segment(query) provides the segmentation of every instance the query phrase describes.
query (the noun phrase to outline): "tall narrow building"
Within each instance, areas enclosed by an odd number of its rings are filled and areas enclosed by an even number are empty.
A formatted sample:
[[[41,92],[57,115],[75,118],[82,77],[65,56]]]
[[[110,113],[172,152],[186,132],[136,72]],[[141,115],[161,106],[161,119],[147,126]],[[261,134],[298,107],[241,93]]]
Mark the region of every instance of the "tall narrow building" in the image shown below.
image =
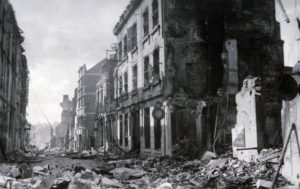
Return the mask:
[[[77,91],[77,102],[76,117],[77,121],[75,129],[76,150],[80,151],[84,149],[90,149],[91,147],[95,147],[95,126],[94,128],[95,123],[96,103],[96,87],[99,80],[100,75],[99,77],[100,67],[106,62],[106,58],[89,69],[86,68],[86,65],[81,66],[78,71],[79,77]]]

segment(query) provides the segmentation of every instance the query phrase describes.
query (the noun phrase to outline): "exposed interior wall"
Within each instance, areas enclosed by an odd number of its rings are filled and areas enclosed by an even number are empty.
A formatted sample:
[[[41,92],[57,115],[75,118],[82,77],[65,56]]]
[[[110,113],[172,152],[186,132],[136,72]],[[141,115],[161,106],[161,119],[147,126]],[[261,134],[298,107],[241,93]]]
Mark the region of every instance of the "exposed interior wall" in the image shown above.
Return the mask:
[[[204,116],[208,125],[207,132],[213,132],[213,139],[207,138],[207,148],[211,148],[215,138],[220,137],[217,142],[220,148],[222,143],[226,143],[230,145],[231,134],[230,130],[235,124],[236,120],[235,116],[236,112],[234,97],[235,92],[242,87],[242,82],[247,75],[260,76],[262,79],[262,95],[260,111],[258,119],[265,136],[263,138],[265,147],[277,146],[281,144],[280,137],[274,137],[272,133],[280,136],[280,102],[276,95],[276,91],[275,80],[283,69],[283,51],[278,24],[275,19],[275,1],[244,1],[240,0],[224,1],[213,0],[209,1],[200,1],[190,0],[186,1],[172,0],[166,0],[164,4],[164,31],[166,50],[165,49],[166,63],[166,78],[164,90],[164,95],[177,99],[176,98],[183,96],[187,98],[194,98],[208,102],[208,110]],[[224,78],[229,77],[233,74],[231,65],[225,63],[235,55],[237,65],[234,68],[237,74],[233,82]],[[228,51],[228,41],[234,41],[236,50],[231,52]],[[219,94],[220,90],[223,93],[225,89],[225,95]],[[235,84],[234,88],[230,88],[230,84]],[[229,56],[223,58],[224,52]],[[217,127],[216,133],[213,129]],[[229,93],[226,97],[226,92]]]

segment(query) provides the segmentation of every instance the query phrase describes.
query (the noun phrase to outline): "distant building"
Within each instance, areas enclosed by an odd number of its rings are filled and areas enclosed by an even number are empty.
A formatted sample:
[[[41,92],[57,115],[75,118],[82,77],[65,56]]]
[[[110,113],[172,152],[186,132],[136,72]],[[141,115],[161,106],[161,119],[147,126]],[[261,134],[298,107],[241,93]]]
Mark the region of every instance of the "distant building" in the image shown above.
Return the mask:
[[[69,147],[69,143],[71,139],[69,137],[70,132],[72,128],[73,114],[72,107],[73,109],[73,103],[74,102],[70,101],[68,94],[63,96],[63,100],[60,104],[61,108],[62,106],[61,120],[60,124],[56,127],[56,137],[58,138],[59,142],[59,147],[68,149]]]
[[[79,75],[78,85],[77,90],[77,99],[76,118],[77,122],[75,128],[76,150],[90,149],[91,147],[95,147],[95,126],[94,128],[95,123],[96,103],[96,86],[100,76],[99,77],[100,67],[106,62],[106,58],[89,69],[86,68],[86,65],[81,66],[78,71]]]
[[[71,115],[72,117],[71,124],[69,130],[69,149],[70,149],[74,150],[75,148],[76,140],[75,133],[76,117],[77,100],[77,87],[74,91],[74,95],[72,99],[72,111]]]
[[[116,102],[114,98],[114,70],[118,63],[115,56],[110,57],[112,58],[106,60],[106,61],[100,68],[99,76],[100,76],[99,80],[97,84],[96,99],[96,113],[95,117],[96,121],[95,128],[96,143],[96,147],[100,147],[104,146],[107,147],[113,142],[118,139],[113,137],[117,136],[116,117]]]
[[[18,26],[15,17],[13,9],[7,0],[1,0],[0,3],[0,76],[0,153],[10,152],[16,149],[25,149],[26,131],[30,127],[26,127],[27,123],[26,116],[26,109],[28,102],[28,88],[29,74],[26,57],[23,54],[24,50],[21,45],[25,39],[21,36],[21,31]]]

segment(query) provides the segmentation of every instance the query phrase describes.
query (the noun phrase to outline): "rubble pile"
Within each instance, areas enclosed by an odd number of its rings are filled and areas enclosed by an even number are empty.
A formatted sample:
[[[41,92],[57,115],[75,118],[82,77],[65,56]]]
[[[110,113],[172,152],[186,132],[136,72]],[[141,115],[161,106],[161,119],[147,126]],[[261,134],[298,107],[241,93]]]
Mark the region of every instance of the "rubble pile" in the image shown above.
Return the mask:
[[[63,162],[72,163],[70,158],[63,157],[59,160],[55,160],[56,164],[51,163],[44,165],[30,165],[25,163],[14,165],[10,165],[4,164],[0,165],[0,187],[20,189],[31,188],[40,189],[45,188],[72,189],[117,188],[154,188],[165,189],[176,188],[180,189],[187,188],[236,188],[242,186],[245,188],[255,188],[258,179],[268,180],[271,181],[275,172],[274,160],[270,161],[265,159],[268,154],[274,154],[274,150],[270,152],[265,150],[261,156],[264,161],[253,163],[249,163],[233,158],[231,153],[224,154],[219,157],[211,152],[206,152],[201,159],[188,160],[183,157],[168,157],[137,159],[128,159],[109,161],[100,161],[95,164],[96,160],[71,160],[80,162],[87,161],[94,163],[90,165],[77,163],[71,165]],[[281,176],[277,181],[277,186],[283,186],[288,184]]]

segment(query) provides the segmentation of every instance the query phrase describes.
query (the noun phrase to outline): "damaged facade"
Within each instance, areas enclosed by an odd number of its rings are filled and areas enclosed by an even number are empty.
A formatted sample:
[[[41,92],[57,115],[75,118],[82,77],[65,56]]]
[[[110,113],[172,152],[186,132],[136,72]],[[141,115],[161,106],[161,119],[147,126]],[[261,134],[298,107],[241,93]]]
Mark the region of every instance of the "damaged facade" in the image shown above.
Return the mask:
[[[79,75],[78,86],[76,92],[77,99],[76,108],[76,122],[74,131],[75,149],[79,151],[93,147],[95,147],[95,126],[94,128],[95,123],[96,103],[96,85],[100,78],[99,74],[101,66],[107,62],[106,58],[89,69],[86,68],[86,65],[81,66],[78,71]]]
[[[74,118],[73,101],[72,102],[69,98],[69,95],[63,95],[63,100],[60,104],[61,108],[62,108],[61,117],[61,122],[57,125],[54,136],[53,131],[51,131],[51,143],[52,143],[51,147],[58,147],[66,149],[69,149],[71,143],[73,139],[70,134],[72,131],[74,132],[73,126],[74,128],[73,122]]]
[[[115,68],[117,64],[116,57],[112,56],[109,60],[108,58],[105,63],[101,66],[99,74],[100,76],[99,80],[97,84],[96,99],[95,131],[96,141],[96,147],[100,147],[105,146],[106,150],[108,147],[108,145],[113,143],[115,139],[114,138],[117,132],[116,123],[116,115],[115,113],[116,103],[114,99],[114,81],[113,77]]]
[[[176,147],[182,141],[187,140],[198,145],[201,150],[220,150],[231,145],[231,129],[236,123],[236,110],[235,95],[243,85],[243,80],[249,75],[261,77],[262,90],[260,108],[261,114],[258,115],[258,123],[264,132],[261,148],[279,145],[281,141],[280,134],[280,101],[275,94],[275,78],[284,70],[282,41],[280,35],[279,25],[275,19],[275,1],[209,1],[189,0],[184,2],[177,0],[132,0],[113,30],[118,40],[118,64],[114,73],[115,92],[117,119],[117,142],[123,149],[130,150],[135,148],[140,149],[142,154],[163,155],[174,155]],[[164,114],[157,117],[155,113]]]
[[[26,119],[26,109],[28,102],[28,90],[29,74],[26,57],[23,54],[24,50],[21,45],[25,39],[21,36],[22,31],[18,27],[12,7],[7,0],[1,0],[0,3],[0,56],[0,152],[1,156],[6,153],[10,152],[17,149],[24,149],[26,145],[28,129],[31,129]],[[0,157],[1,160],[4,157]]]

